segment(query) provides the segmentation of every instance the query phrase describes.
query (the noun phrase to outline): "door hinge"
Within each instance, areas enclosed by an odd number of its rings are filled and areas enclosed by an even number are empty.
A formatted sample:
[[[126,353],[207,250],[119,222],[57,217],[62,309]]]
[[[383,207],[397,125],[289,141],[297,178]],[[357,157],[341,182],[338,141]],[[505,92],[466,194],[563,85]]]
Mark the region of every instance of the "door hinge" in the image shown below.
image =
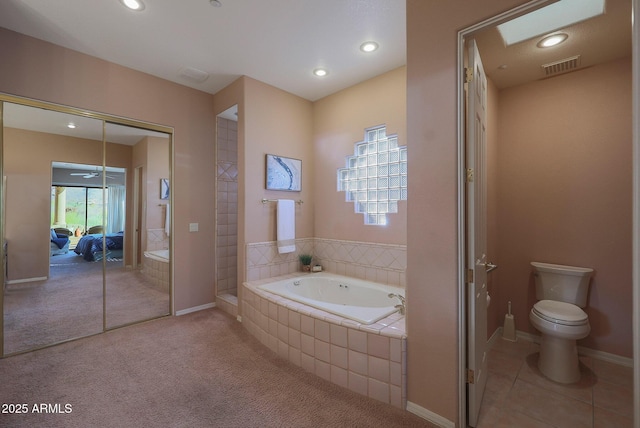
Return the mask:
[[[464,72],[465,70],[465,74],[464,83],[469,83],[473,81],[473,69],[468,67],[465,67]]]
[[[466,173],[466,181],[470,183],[474,181],[474,172],[473,168],[467,168]]]
[[[475,382],[475,375],[474,370],[468,369],[467,368],[466,378],[467,376],[466,382],[470,384],[474,384]]]
[[[473,283],[474,281],[474,270],[472,269],[467,269],[466,274],[466,282],[469,283]]]

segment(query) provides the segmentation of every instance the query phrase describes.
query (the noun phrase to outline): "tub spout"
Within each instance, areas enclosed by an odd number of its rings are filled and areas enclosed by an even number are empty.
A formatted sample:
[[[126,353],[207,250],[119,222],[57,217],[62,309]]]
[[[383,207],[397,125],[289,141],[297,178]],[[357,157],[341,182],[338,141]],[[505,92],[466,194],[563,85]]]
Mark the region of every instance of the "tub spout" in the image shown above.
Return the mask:
[[[397,298],[400,300],[400,304],[394,306],[395,308],[399,310],[400,315],[405,315],[406,310],[405,303],[405,299],[402,295],[391,293],[387,295],[390,298]]]

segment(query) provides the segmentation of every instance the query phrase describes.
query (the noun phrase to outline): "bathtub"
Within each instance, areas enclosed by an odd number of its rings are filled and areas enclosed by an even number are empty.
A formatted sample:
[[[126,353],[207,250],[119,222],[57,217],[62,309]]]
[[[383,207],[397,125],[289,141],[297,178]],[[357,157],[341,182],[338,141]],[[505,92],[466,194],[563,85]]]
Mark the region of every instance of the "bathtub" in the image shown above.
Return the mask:
[[[388,286],[367,281],[325,273],[315,273],[295,278],[291,278],[261,285],[261,289],[297,302],[367,325],[372,324],[398,311],[395,306],[400,303],[398,299],[388,297],[391,293],[404,295],[403,290],[397,287]]]
[[[144,251],[144,256],[142,273],[146,276],[150,284],[163,292],[169,293],[170,287],[170,258],[169,249],[163,250]]]
[[[328,381],[352,391],[400,408],[406,408],[406,337],[405,317],[394,307],[399,301],[388,297],[389,293],[404,295],[403,288],[372,283],[363,280],[326,273],[303,273],[299,272],[278,277],[243,282],[240,303],[242,312],[239,318],[243,325],[255,338],[282,358]],[[350,300],[362,292],[365,296],[361,302]],[[346,300],[336,302],[335,297]],[[376,322],[371,321],[380,317],[384,317]]]
[[[168,263],[170,258],[168,249],[163,249],[165,250],[161,250],[145,251],[144,253],[145,257],[146,257],[162,262]]]

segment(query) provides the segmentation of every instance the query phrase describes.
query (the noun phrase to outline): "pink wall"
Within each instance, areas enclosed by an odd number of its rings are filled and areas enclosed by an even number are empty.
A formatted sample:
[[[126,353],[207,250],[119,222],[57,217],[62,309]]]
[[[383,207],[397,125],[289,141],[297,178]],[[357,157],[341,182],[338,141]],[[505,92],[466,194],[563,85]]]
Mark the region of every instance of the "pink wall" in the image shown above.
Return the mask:
[[[9,243],[8,254],[8,280],[18,280],[43,277],[48,277],[49,271],[50,241],[49,237],[50,223],[51,185],[52,161],[59,161],[97,165],[102,164],[102,142],[10,128],[5,128],[3,146],[4,173],[7,178],[7,187],[5,221],[5,237]],[[107,149],[110,154],[108,166],[130,168],[132,147],[112,144],[108,144]],[[130,249],[131,239],[124,244]],[[127,222],[131,221],[131,217],[127,217]]]
[[[170,177],[170,147],[169,140],[156,137],[146,137],[147,156],[146,157],[147,163],[142,166],[146,167],[145,175],[146,183],[146,223],[145,227],[149,229],[164,229],[165,223],[165,208],[160,206],[169,202],[160,198],[160,179]]]
[[[168,138],[146,137],[133,146],[132,168],[128,172],[134,180],[134,169],[141,167],[142,174],[140,185],[142,198],[142,204],[139,209],[140,239],[138,251],[138,263],[142,261],[142,253],[147,250],[152,250],[168,248],[168,239],[158,240],[155,235],[151,235],[151,239],[157,243],[148,249],[147,244],[150,238],[148,234],[149,229],[164,230],[165,226],[166,205],[169,201],[160,199],[160,179],[170,177],[170,143]],[[132,207],[128,212],[133,215]]]
[[[498,102],[498,89],[489,78],[487,84],[487,107],[486,156],[487,192],[487,257],[490,262],[498,264],[498,231],[500,230],[498,218],[498,198],[497,193],[499,176],[498,171],[498,125],[499,121]],[[491,298],[491,303],[487,309],[487,338],[489,339],[499,326],[503,325],[506,308],[501,302],[501,290],[499,283],[501,268],[491,272],[487,277],[488,292]]]
[[[386,227],[364,225],[363,214],[354,212],[353,202],[345,202],[345,192],[337,192],[337,169],[345,166],[345,158],[354,154],[354,144],[364,140],[365,128],[386,124],[387,134],[398,134],[398,145],[407,145],[408,157],[412,156],[406,136],[406,68],[402,67],[344,90],[315,102],[313,106],[314,131],[315,195],[315,237],[381,243],[406,244],[406,201],[400,201],[397,214],[387,214],[389,223]]]
[[[245,76],[244,133],[244,166],[245,190],[244,201],[246,206],[245,223],[245,242],[276,241],[276,205],[272,203],[263,205],[260,199],[302,199],[305,203],[296,206],[296,238],[313,237],[314,201],[314,162],[312,152],[312,138],[313,122],[311,102],[274,87]],[[302,192],[273,191],[265,189],[266,154],[274,154],[302,160]]]
[[[590,335],[578,345],[626,357],[632,357],[632,303],[632,210],[631,59],[627,58],[548,79],[500,91],[499,98],[498,198],[498,252],[500,299],[500,315],[505,315],[508,300],[512,300],[517,329],[538,334],[528,321],[528,314],[535,301],[535,291],[529,262],[536,261],[590,267],[595,269],[587,309],[592,330]]]
[[[215,125],[212,95],[195,90],[73,51],[0,28],[0,46],[6,66],[0,68],[0,91],[7,93],[53,102],[170,126],[175,129],[174,162],[172,189],[174,196],[174,257],[175,309],[180,310],[214,302],[214,267],[212,262],[214,227],[214,195],[211,189],[215,179],[215,170],[211,167],[214,158]],[[199,223],[199,232],[191,234],[188,230],[188,223]]]
[[[424,0],[407,0],[407,138],[411,143],[409,159],[409,194],[407,227],[408,235],[407,299],[408,365],[408,401],[460,425],[458,409],[459,397],[465,391],[459,391],[458,366],[458,342],[464,338],[458,337],[458,307],[457,160],[457,128],[456,115],[457,93],[457,31],[523,3],[523,0],[486,0],[481,2]]]

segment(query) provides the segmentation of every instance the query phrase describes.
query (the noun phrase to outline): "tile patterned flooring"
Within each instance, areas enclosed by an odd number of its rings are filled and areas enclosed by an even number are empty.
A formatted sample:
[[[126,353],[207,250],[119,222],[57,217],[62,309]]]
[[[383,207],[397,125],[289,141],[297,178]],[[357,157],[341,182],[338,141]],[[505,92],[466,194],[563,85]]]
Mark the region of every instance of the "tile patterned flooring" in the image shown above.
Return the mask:
[[[624,428],[633,426],[633,377],[632,368],[585,356],[580,357],[582,378],[579,383],[572,385],[562,385],[546,379],[537,369],[537,361],[539,354],[539,344],[518,338],[518,342],[510,342],[497,337],[489,353],[489,375],[481,409],[478,427],[483,428],[517,427],[522,428],[568,428],[581,427],[598,428],[607,427]]]

